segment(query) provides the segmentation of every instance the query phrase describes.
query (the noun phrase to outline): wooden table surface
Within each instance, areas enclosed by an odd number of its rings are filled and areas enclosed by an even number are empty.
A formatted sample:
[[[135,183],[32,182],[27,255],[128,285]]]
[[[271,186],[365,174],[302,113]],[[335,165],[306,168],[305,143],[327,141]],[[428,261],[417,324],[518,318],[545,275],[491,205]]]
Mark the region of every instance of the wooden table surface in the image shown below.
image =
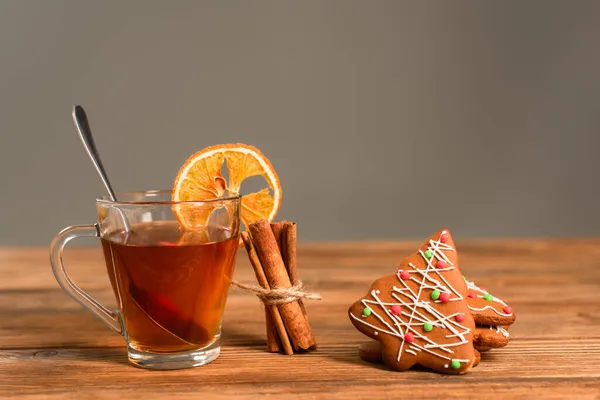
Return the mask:
[[[446,376],[424,371],[394,372],[361,361],[357,354],[358,344],[367,340],[352,327],[346,313],[349,305],[364,294],[373,280],[394,270],[400,259],[416,250],[418,242],[385,242],[300,245],[299,264],[301,276],[310,289],[321,293],[323,300],[308,303],[307,308],[319,347],[318,351],[305,355],[285,356],[265,352],[263,312],[257,298],[235,289],[231,290],[225,314],[221,357],[211,364],[193,369],[161,372],[138,369],[128,364],[123,340],[61,291],[52,276],[46,249],[0,248],[0,398],[19,395],[43,399],[68,398],[184,398],[188,397],[249,399],[274,397],[339,399],[354,398],[503,398],[526,397],[538,399],[561,398],[600,399],[600,239],[462,241],[458,238],[461,271],[470,279],[487,288],[514,308],[518,319],[511,330],[512,339],[507,347],[484,354],[480,365],[464,376]],[[98,247],[87,249],[66,249],[65,262],[76,282],[106,304],[115,304]],[[244,252],[240,251],[235,279],[252,284],[253,276]]]

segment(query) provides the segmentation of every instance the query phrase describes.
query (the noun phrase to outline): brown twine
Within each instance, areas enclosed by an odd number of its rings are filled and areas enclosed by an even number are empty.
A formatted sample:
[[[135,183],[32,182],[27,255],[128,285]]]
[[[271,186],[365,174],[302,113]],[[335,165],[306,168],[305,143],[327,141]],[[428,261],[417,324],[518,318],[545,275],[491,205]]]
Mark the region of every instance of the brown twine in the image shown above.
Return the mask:
[[[260,298],[263,303],[269,305],[279,305],[295,301],[299,299],[317,300],[321,300],[321,296],[316,293],[308,293],[303,291],[303,283],[300,281],[295,285],[289,288],[281,288],[267,289],[253,285],[246,285],[232,280],[231,284],[245,290],[250,291],[256,294],[256,296]]]

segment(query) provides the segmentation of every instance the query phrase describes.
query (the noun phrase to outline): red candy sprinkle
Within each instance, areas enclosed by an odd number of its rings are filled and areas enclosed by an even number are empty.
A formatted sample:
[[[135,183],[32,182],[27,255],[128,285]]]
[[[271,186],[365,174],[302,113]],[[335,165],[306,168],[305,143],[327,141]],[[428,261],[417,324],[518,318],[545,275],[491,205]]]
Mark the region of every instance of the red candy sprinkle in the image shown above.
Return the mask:
[[[401,313],[401,307],[398,305],[393,305],[391,308],[391,313],[395,315],[400,315]]]
[[[479,289],[487,293],[487,290],[485,288],[481,287]]]
[[[439,299],[440,301],[445,303],[449,301],[450,299],[450,294],[446,292],[442,292],[440,295]]]
[[[447,264],[446,262],[442,260],[438,260],[436,266],[438,267],[436,268],[442,269],[447,268]]]
[[[507,306],[503,308],[504,313],[508,314],[512,314],[512,308],[508,306]]]
[[[414,342],[414,336],[411,332],[408,332],[404,335],[404,339],[409,342]]]
[[[457,322],[463,322],[465,318],[465,315],[463,314],[457,314],[455,318]]]
[[[441,243],[446,243],[448,239],[448,237],[447,233],[443,233],[440,235],[440,239],[439,239]]]
[[[400,274],[401,279],[405,280],[409,279],[410,276],[409,271],[405,270],[402,270]]]
[[[476,298],[476,294],[473,292],[469,292],[467,295],[468,298]]]

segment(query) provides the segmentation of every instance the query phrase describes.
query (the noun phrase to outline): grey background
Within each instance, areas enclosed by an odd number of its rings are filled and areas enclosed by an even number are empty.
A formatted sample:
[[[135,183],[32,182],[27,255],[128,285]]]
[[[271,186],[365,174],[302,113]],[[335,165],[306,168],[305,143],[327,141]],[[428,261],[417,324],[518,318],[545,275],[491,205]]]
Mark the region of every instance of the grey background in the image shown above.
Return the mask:
[[[64,225],[91,222],[95,214],[93,198],[104,191],[75,134],[70,115],[73,103],[86,106],[107,169],[117,189],[169,188],[181,163],[193,152],[214,143],[242,141],[260,147],[277,168],[285,191],[280,218],[297,220],[302,240],[326,240],[422,237],[445,225],[461,236],[579,236],[600,234],[598,204],[600,104],[600,2],[594,1],[234,1],[62,1],[0,0],[0,177],[2,184],[0,211],[0,245],[45,245]]]

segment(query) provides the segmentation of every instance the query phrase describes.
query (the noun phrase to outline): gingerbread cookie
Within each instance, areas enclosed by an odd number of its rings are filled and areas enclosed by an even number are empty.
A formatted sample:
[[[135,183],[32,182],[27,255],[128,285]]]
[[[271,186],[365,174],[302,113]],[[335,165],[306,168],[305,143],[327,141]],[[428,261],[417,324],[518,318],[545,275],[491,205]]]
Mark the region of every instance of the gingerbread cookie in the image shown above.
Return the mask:
[[[353,304],[349,310],[350,320],[359,331],[381,343],[384,363],[389,367],[396,370],[406,370],[416,364],[444,373],[461,374],[470,370],[475,360],[475,352],[472,343],[475,327],[475,323],[466,302],[466,284],[458,268],[457,253],[450,232],[442,229],[422,245],[418,252],[404,259],[397,273],[376,280],[367,295]]]
[[[473,342],[475,348],[479,351],[487,351],[493,348],[505,347],[509,341],[509,336],[508,327],[494,326],[484,326],[478,325],[476,327]]]
[[[373,340],[369,342],[363,343],[359,346],[359,354],[360,358],[367,362],[374,363],[382,363],[383,359],[381,345],[379,342]],[[475,350],[475,359],[473,365],[474,368],[479,364],[481,359],[481,355],[479,351]]]
[[[474,283],[465,279],[468,288],[467,295],[467,302],[474,319],[477,324],[491,326],[499,326],[511,325],[515,320],[515,316],[512,309],[505,302],[498,298],[493,296],[483,288],[481,288]]]

